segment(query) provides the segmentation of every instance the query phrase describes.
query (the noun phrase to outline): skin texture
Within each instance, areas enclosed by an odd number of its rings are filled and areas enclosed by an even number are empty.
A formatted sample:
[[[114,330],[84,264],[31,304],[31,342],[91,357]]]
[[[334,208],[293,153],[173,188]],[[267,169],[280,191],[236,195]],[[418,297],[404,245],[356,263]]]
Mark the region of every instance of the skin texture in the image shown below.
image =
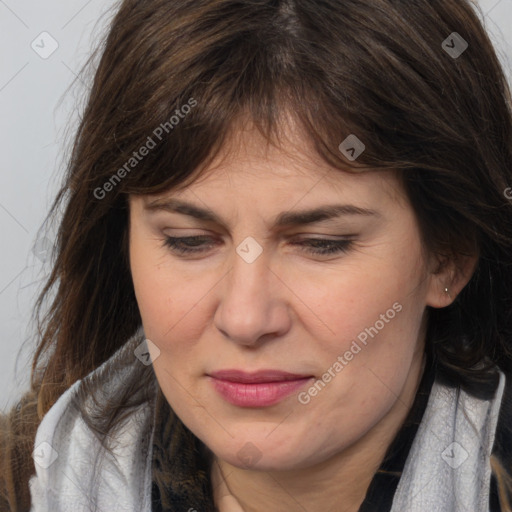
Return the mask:
[[[226,486],[216,487],[215,498],[218,504],[221,494],[232,493],[245,511],[294,510],[356,511],[387,448],[407,415],[423,372],[426,306],[444,307],[451,303],[470,277],[471,261],[458,274],[449,263],[438,272],[439,261],[424,249],[414,213],[392,170],[351,174],[330,167],[315,154],[305,137],[290,124],[282,147],[268,146],[251,126],[240,127],[201,179],[183,189],[158,196],[130,197],[130,259],[133,281],[146,335],[161,350],[153,368],[166,399],[187,427],[211,449],[216,457],[212,476],[216,484],[224,477]],[[349,348],[359,333],[372,326],[397,302],[402,309],[380,329],[324,388],[306,404],[299,403],[296,392],[271,407],[248,408],[231,405],[216,392],[206,374],[219,369],[276,369],[315,376],[318,380]],[[378,211],[377,216],[348,215],[315,224],[272,229],[273,218],[283,211],[315,208],[327,204],[349,204]],[[188,201],[217,213],[226,223],[220,224],[162,210],[149,211],[144,207],[153,201],[172,197]],[[353,242],[346,252],[327,256],[315,255],[294,242],[309,238],[332,238],[353,235]],[[165,236],[210,236],[213,241],[202,254],[180,256],[164,245]],[[248,264],[235,250],[250,235],[264,250],[254,262]],[[250,441],[258,455],[249,469],[240,457]]]

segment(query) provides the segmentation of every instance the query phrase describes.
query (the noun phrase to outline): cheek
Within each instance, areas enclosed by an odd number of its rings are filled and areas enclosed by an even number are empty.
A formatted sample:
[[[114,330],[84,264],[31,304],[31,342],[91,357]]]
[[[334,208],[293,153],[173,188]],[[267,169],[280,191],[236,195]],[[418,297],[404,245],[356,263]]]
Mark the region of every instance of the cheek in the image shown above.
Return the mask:
[[[193,375],[196,370],[193,362],[198,360],[194,352],[198,347],[204,325],[199,319],[207,314],[204,308],[207,304],[205,298],[211,285],[207,278],[190,282],[178,271],[170,267],[170,260],[155,240],[147,239],[141,236],[132,236],[130,247],[130,262],[135,293],[146,337],[159,347],[160,355],[154,364],[157,377],[161,376],[169,386],[167,372],[180,375],[180,380],[187,378],[187,374]]]
[[[314,351],[318,354],[326,372],[330,369],[336,376],[333,388],[334,395],[344,396],[349,388],[358,387],[350,393],[368,405],[394,396],[389,389],[398,394],[406,378],[415,352],[423,340],[420,331],[424,312],[426,287],[422,276],[418,274],[419,249],[410,246],[407,259],[400,258],[400,263],[383,249],[381,258],[358,269],[353,267],[344,273],[340,273],[338,282],[332,276],[322,276],[317,287],[309,286],[309,299],[322,324],[316,331]],[[357,382],[366,382],[365,387],[358,386]]]
[[[330,410],[333,401],[345,405],[340,411],[343,416],[349,411],[363,424],[378,420],[393,404],[402,392],[413,362],[423,345],[423,340],[420,334],[422,311],[419,302],[411,301],[409,297],[400,295],[394,303],[373,304],[372,310],[353,312],[358,315],[357,320],[352,320],[350,331],[346,331],[342,341],[332,344],[326,370],[334,364],[338,363],[329,398],[326,393],[323,404],[319,401],[318,405]],[[340,417],[335,413],[330,416],[335,422]],[[345,327],[339,322],[340,332]]]
[[[383,259],[363,268],[345,268],[339,272],[328,272],[316,275],[311,281],[306,281],[304,277],[295,279],[296,286],[294,291],[308,308],[304,308],[305,316],[311,318],[310,326],[321,339],[328,340],[327,346],[331,345],[337,349],[343,349],[361,333],[360,339],[364,342],[365,338],[372,339],[369,330],[375,335],[393,331],[408,330],[406,318],[413,314],[412,323],[417,322],[418,312],[422,310],[421,297],[421,289],[417,288],[411,295],[415,282],[409,277],[405,268],[400,273]]]
[[[167,271],[163,266],[163,251],[154,240],[146,239],[136,231],[131,233],[130,244],[130,264],[133,283],[137,302],[147,338],[155,341],[163,339],[164,333],[172,328],[172,323],[175,316],[184,314],[178,306],[185,301],[175,301],[173,294],[176,289],[176,284],[172,280],[173,273]]]
[[[155,319],[162,319],[166,317],[163,314],[166,308],[165,306],[169,299],[166,293],[166,287],[164,282],[162,282],[162,273],[159,268],[151,253],[143,250],[143,244],[136,239],[132,241],[130,248],[130,258],[132,278],[136,297],[139,308],[144,324],[153,325]],[[149,333],[145,333],[149,338]]]

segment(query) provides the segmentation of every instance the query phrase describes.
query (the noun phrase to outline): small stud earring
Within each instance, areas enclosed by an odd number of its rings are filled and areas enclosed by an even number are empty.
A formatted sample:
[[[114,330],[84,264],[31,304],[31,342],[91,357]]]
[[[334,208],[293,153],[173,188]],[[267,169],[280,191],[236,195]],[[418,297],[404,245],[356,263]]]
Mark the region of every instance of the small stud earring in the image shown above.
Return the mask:
[[[450,296],[449,290],[446,286],[444,290],[444,291],[450,298],[451,300],[451,294]]]

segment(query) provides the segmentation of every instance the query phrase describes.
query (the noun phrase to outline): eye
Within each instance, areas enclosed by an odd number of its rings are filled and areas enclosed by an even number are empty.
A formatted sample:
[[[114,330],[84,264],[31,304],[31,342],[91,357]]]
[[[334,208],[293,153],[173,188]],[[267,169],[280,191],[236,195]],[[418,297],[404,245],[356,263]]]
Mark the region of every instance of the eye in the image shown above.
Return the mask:
[[[332,239],[311,238],[305,239],[300,242],[295,242],[295,245],[303,246],[307,248],[306,251],[314,254],[323,255],[327,255],[346,252],[350,249],[353,242],[353,239],[337,239],[339,240]]]
[[[211,237],[205,236],[179,237],[173,237],[165,236],[164,246],[168,247],[174,252],[179,254],[198,253],[205,251],[205,246],[211,247],[213,245],[211,243],[207,244],[204,242],[211,241]]]
[[[165,236],[164,246],[170,248],[172,252],[182,255],[204,253],[216,244],[211,237],[205,236],[179,237],[173,237]],[[346,252],[350,249],[353,242],[353,239],[332,239],[310,238],[294,242],[291,244],[303,247],[306,252],[317,255],[328,255]]]

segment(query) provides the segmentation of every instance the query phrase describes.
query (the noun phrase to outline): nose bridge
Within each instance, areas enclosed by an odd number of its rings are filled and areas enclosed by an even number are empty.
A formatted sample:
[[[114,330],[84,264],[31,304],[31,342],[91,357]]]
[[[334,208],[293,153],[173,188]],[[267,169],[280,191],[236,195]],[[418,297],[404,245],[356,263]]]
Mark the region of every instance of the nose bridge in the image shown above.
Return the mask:
[[[252,344],[265,334],[283,330],[286,325],[282,304],[280,305],[276,290],[272,283],[273,274],[269,266],[269,259],[262,246],[253,239],[246,240],[238,245],[232,257],[232,264],[223,289],[216,317],[216,327],[232,340],[245,344]]]
[[[235,248],[235,252],[232,256],[231,261],[231,270],[229,278],[229,292],[237,296],[239,300],[250,300],[261,299],[265,287],[268,283],[269,263],[268,250],[264,251],[263,246],[254,238],[249,236],[244,239]]]
[[[247,306],[246,317],[249,318],[262,314],[266,308],[265,304],[267,304],[271,301],[268,275],[270,271],[268,264],[267,254],[263,254],[263,248],[253,240],[243,242],[237,247],[232,259],[232,269],[228,281],[229,283],[223,300],[235,301],[235,305],[243,306]]]

